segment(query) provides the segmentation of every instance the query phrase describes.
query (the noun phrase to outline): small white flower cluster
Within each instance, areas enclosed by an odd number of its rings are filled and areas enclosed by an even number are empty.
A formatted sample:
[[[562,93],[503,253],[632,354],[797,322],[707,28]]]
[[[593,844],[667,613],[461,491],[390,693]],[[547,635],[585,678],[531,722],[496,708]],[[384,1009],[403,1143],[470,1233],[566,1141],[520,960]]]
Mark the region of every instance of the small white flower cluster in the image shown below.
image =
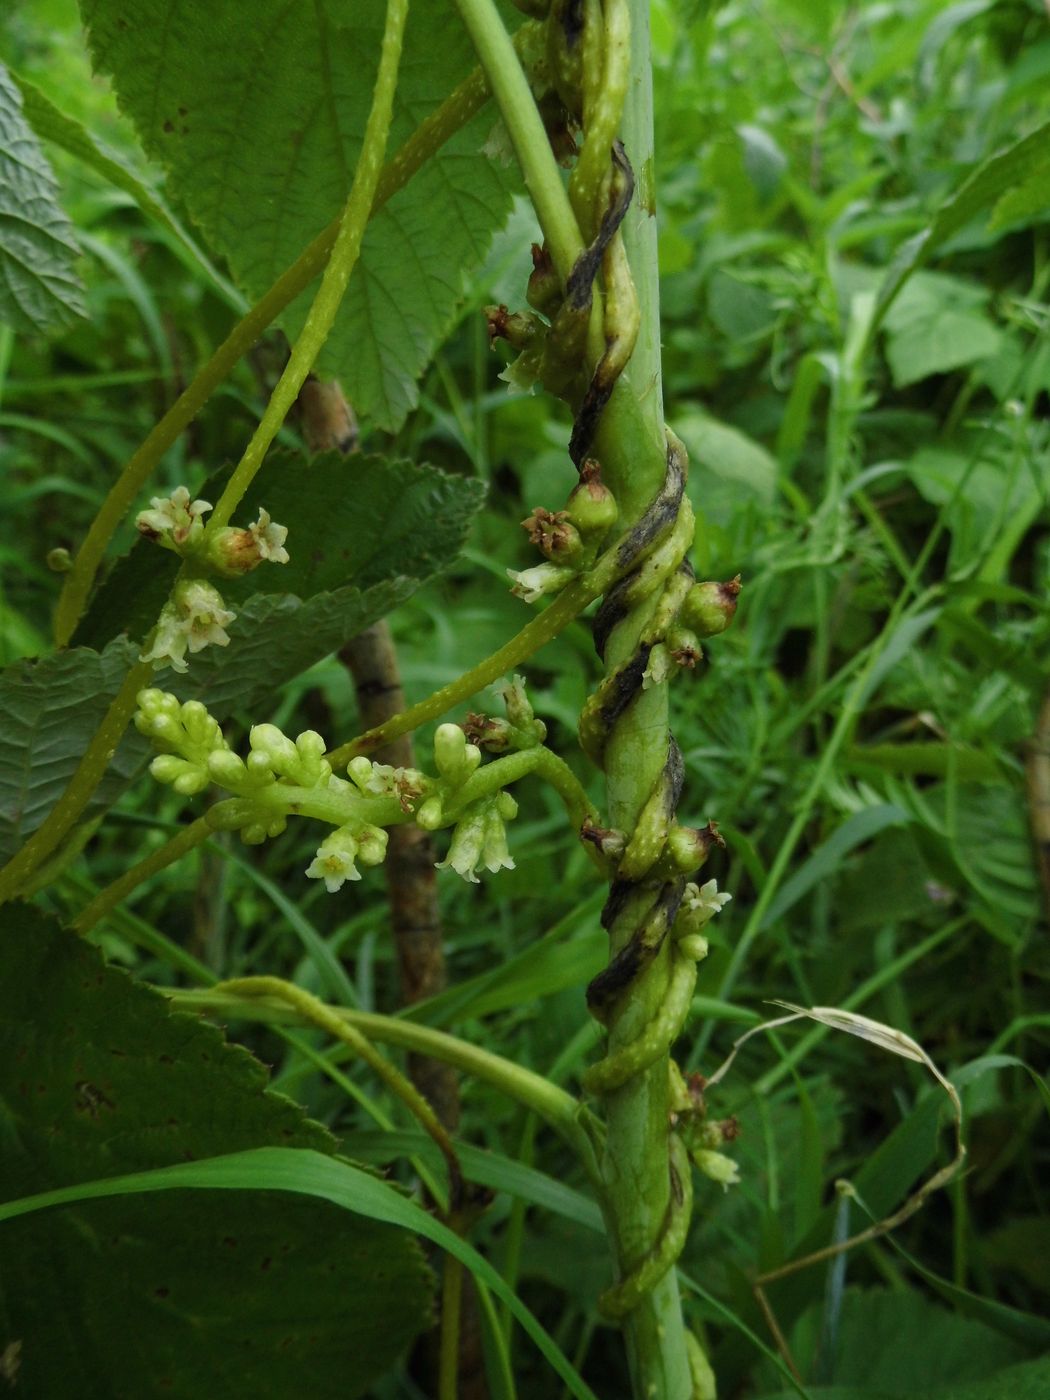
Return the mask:
[[[179,485],[169,497],[152,497],[151,508],[138,513],[135,525],[144,536],[182,556],[199,556],[202,563],[230,577],[245,574],[262,562],[287,563],[290,557],[284,545],[289,530],[273,522],[268,512],[260,507],[257,521],[246,530],[230,527],[219,530],[207,544],[203,517],[213,506],[203,499],[191,500],[187,487]],[[211,584],[201,579],[181,580],[162,612],[148,649],[139,657],[159,668],[168,664],[179,673],[187,671],[186,652],[196,653],[209,645],[227,646],[230,639],[224,628],[235,619],[235,612],[226,608],[221,593]]]
[[[388,834],[384,829],[367,824],[354,828],[347,826],[337,829],[322,842],[312,862],[305,872],[308,878],[323,879],[329,893],[336,893],[347,880],[359,880],[361,875],[355,862],[359,859],[363,865],[372,866],[382,864],[386,854]]]
[[[507,846],[505,823],[517,814],[517,803],[508,792],[502,791],[482,797],[456,812],[456,805],[467,782],[480,766],[481,752],[477,745],[468,743],[464,731],[456,724],[443,724],[435,731],[434,755],[441,790],[426,797],[416,812],[416,820],[424,829],[434,830],[447,823],[446,811],[451,807],[455,822],[451,845],[446,859],[438,864],[438,868],[452,869],[470,883],[478,883],[476,872],[479,863],[491,872],[515,868]]]
[[[479,864],[492,874],[502,869],[515,869],[515,863],[509,853],[505,823],[517,816],[518,804],[510,793],[503,790],[468,807],[454,828],[452,841],[446,859],[438,863],[437,868],[453,870],[469,883],[479,883],[476,871]]]
[[[167,665],[179,673],[187,672],[186,652],[196,653],[209,645],[227,646],[230,640],[225,628],[235,617],[235,612],[225,608],[222,596],[214,586],[202,580],[185,580],[176,585],[171,599],[162,609],[149,649],[141,653],[140,660],[153,662],[156,669]]]
[[[178,486],[169,497],[156,497],[151,499],[151,509],[139,512],[135,523],[139,532],[165,547],[181,553],[198,541],[204,530],[203,515],[212,510],[212,504],[201,499],[191,501],[189,490],[184,486]]]
[[[684,956],[699,961],[707,956],[709,949],[708,941],[701,932],[705,925],[726,906],[732,897],[728,892],[718,892],[717,881],[713,878],[700,886],[690,881],[686,886],[684,895],[675,924],[676,949]]]

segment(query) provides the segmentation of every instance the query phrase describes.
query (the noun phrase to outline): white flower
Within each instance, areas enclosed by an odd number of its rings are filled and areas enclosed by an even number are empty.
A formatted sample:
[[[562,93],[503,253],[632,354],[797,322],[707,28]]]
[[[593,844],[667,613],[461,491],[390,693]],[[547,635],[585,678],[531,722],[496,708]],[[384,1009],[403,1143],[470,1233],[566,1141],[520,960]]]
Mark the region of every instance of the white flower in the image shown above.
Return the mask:
[[[139,655],[142,662],[152,661],[157,667],[168,665],[177,672],[182,673],[188,671],[188,665],[184,658],[188,643],[188,636],[182,619],[173,603],[166,603],[161,612],[151,648]]]
[[[513,581],[511,593],[529,603],[537,601],[541,596],[561,590],[575,576],[573,569],[547,563],[522,571],[507,570],[507,575]]]
[[[214,586],[200,580],[192,580],[183,584],[176,590],[175,605],[179,612],[186,635],[188,648],[191,653],[196,653],[211,644],[222,646],[228,645],[230,639],[224,629],[237,615],[225,608],[222,596]]]
[[[703,1174],[721,1185],[725,1191],[731,1185],[737,1184],[740,1179],[739,1168],[736,1162],[722,1153],[709,1149],[702,1148],[696,1150],[692,1155],[696,1165]]]
[[[162,608],[153,644],[149,650],[141,654],[140,661],[153,661],[156,666],[169,665],[179,673],[187,671],[186,652],[197,653],[209,644],[228,646],[229,638],[224,628],[237,614],[224,608],[222,595],[211,585],[198,579],[179,584],[171,601]]]
[[[290,556],[283,546],[288,534],[288,528],[272,522],[269,514],[264,508],[260,507],[257,521],[248,528],[255,541],[260,558],[275,563],[289,563]]]
[[[515,863],[509,852],[505,825],[498,803],[498,798],[489,805],[485,815],[484,840],[482,855],[482,861],[486,869],[491,873],[495,873],[502,869],[515,869]]]
[[[456,825],[448,855],[444,861],[437,864],[439,869],[452,869],[470,883],[479,883],[476,871],[479,864],[492,874],[502,869],[515,869],[515,864],[509,853],[504,822],[516,814],[517,804],[509,794],[502,792],[473,804]]]
[[[203,533],[203,515],[212,509],[211,504],[201,499],[191,501],[188,489],[184,486],[178,486],[169,497],[151,498],[151,509],[142,511],[136,516],[136,527],[140,532],[172,547],[180,547]]]
[[[324,879],[328,893],[337,892],[346,880],[359,880],[361,875],[356,866],[357,844],[349,828],[340,828],[327,838],[317,850],[314,860],[305,872],[308,878]]]
[[[446,860],[437,863],[437,869],[452,869],[469,883],[480,883],[475,872],[485,846],[486,826],[484,814],[472,809],[470,815],[461,820],[455,827],[451,844]]]
[[[725,907],[732,897],[729,893],[718,891],[716,879],[711,879],[698,888],[695,884],[691,883],[686,886],[685,897],[683,902],[690,917],[690,931],[694,932],[705,924]]]

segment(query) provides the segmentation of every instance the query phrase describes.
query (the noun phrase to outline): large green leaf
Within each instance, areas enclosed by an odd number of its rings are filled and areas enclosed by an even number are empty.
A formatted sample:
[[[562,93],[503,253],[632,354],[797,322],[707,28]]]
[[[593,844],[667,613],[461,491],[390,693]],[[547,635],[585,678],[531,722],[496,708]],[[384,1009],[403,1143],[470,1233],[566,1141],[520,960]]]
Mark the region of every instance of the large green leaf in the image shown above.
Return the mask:
[[[119,639],[100,653],[82,647],[39,660],[21,660],[0,672],[0,862],[6,862],[37,827],[60,796],[134,658],[136,649]],[[123,741],[84,815],[87,821],[115,800],[144,759],[148,746],[134,731]]]
[[[79,279],[73,265],[79,252],[70,223],[57,202],[55,178],[23,113],[21,96],[4,66],[0,63],[0,319],[20,331],[52,331],[61,329],[85,312]]]
[[[963,1383],[1031,1358],[1028,1350],[997,1332],[933,1302],[916,1290],[848,1289],[843,1298],[835,1354],[827,1375],[839,1385],[868,1386],[897,1394],[923,1394],[950,1382]]]
[[[0,1228],[0,1341],[20,1341],[19,1387],[27,1397],[73,1395],[85,1400],[165,1394],[190,1400],[241,1400],[247,1394],[299,1398],[308,1375],[310,1396],[359,1396],[389,1366],[430,1316],[430,1276],[415,1242],[400,1230],[339,1211],[329,1204],[247,1189],[235,1193],[191,1193],[82,1202],[51,1214],[7,1220]],[[102,963],[98,953],[28,906],[14,906],[0,941],[0,1193],[4,1200],[173,1165],[201,1164],[223,1154],[279,1144],[294,1159],[330,1160],[335,1141],[292,1102],[267,1090],[264,1066],[204,1021],[169,1011],[162,997]]]
[[[145,182],[122,155],[101,141],[81,122],[63,112],[33,83],[13,71],[11,76],[21,92],[25,117],[39,138],[53,143],[87,165],[110,184],[130,195],[144,214],[168,233],[193,266],[199,268],[235,307],[243,308],[243,300],[211,263],[168,208],[159,194]]]
[[[172,194],[185,203],[212,248],[226,258],[246,293],[257,298],[339,210],[348,193],[370,102],[385,7],[383,0],[319,0],[313,5],[290,6],[283,0],[255,0],[249,5],[216,5],[207,0],[138,0],[131,24],[123,0],[80,0],[96,67],[112,76],[120,105],[134,120],[147,151],[168,168]],[[467,281],[483,259],[492,234],[508,215],[512,174],[484,158],[481,150],[494,119],[484,113],[425,166],[370,223],[358,265],[323,360],[331,372],[338,373],[356,409],[386,428],[395,428],[417,401],[415,381],[450,326]],[[405,39],[391,138],[392,150],[436,107],[473,65],[470,46],[454,12],[441,5],[413,5]],[[299,299],[283,322],[292,334],[304,318],[306,300]]]
[[[884,320],[887,335],[886,352],[895,385],[900,388],[929,377],[989,358],[1001,348],[1001,333],[984,310],[988,299],[987,291],[961,279],[931,272],[920,272],[915,275],[886,313]]]

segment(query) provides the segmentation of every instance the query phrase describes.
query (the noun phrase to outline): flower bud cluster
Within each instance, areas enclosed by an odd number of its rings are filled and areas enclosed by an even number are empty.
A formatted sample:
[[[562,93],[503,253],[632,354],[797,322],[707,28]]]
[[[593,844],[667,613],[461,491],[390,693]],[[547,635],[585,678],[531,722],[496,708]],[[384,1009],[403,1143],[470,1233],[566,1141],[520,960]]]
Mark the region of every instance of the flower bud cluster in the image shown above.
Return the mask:
[[[704,1091],[706,1080],[697,1072],[684,1078],[675,1062],[669,1063],[670,1075],[670,1105],[672,1122],[692,1161],[700,1172],[726,1189],[740,1180],[738,1163],[717,1149],[737,1139],[740,1131],[738,1121],[733,1117],[719,1121],[709,1120]]]
[[[187,671],[186,651],[195,654],[208,645],[227,646],[230,640],[225,628],[235,617],[235,613],[225,608],[222,596],[212,585],[200,579],[189,579],[177,583],[170,600],[163,607],[149,648],[141,654],[140,660],[152,662],[157,669],[168,665],[179,674]]]
[[[328,893],[336,893],[346,880],[359,880],[361,875],[355,862],[359,861],[368,867],[382,864],[386,854],[388,834],[383,828],[366,823],[356,827],[348,826],[339,827],[321,843],[312,862],[305,871],[308,878],[323,879]]]
[[[717,881],[713,879],[700,886],[691,881],[686,885],[683,899],[673,927],[677,950],[683,955],[697,961],[707,956],[709,945],[701,931],[712,918],[719,913],[733,897],[728,893],[718,891]]]
[[[290,557],[284,545],[288,530],[272,521],[267,510],[260,508],[256,522],[247,528],[226,527],[209,537],[202,518],[213,506],[203,499],[191,500],[187,487],[179,485],[169,497],[153,497],[150,509],[138,513],[135,524],[143,536],[193,562],[197,570],[212,570],[228,578],[243,575],[263,562],[288,563]],[[224,628],[235,619],[235,613],[227,608],[218,589],[198,576],[181,580],[162,610],[149,648],[140,657],[158,667],[169,665],[178,672],[187,671],[186,652],[195,653],[210,645],[228,646],[229,638]]]
[[[469,714],[464,724],[465,735],[471,743],[490,753],[497,754],[537,747],[545,741],[547,731],[545,723],[536,717],[527,695],[523,677],[517,676],[496,691],[503,700],[507,711],[506,719],[475,713]]]
[[[530,540],[549,562],[523,571],[507,570],[512,582],[512,593],[530,603],[544,595],[560,591],[579,573],[592,565],[604,537],[615,522],[619,511],[614,498],[601,480],[599,464],[593,459],[586,459],[581,468],[579,482],[570,495],[563,510],[553,512],[537,506],[521,523]]]
[[[515,867],[507,846],[506,823],[517,815],[517,801],[491,779],[468,786],[481,765],[481,749],[455,724],[440,725],[434,739],[435,778],[419,770],[378,764],[360,755],[349,761],[346,780],[333,775],[322,736],[309,730],[292,740],[273,724],[256,724],[249,733],[249,753],[243,759],[230,748],[215,720],[198,701],[180,702],[176,696],[152,688],[139,693],[135,725],[160,751],[151,764],[152,775],[184,795],[196,795],[213,782],[233,794],[232,800],[213,805],[209,819],[217,829],[238,830],[246,844],[256,844],[283,832],[289,813],[322,819],[335,828],[320,845],[305,874],[323,881],[330,893],[361,877],[358,867],[382,864],[387,851],[387,826],[412,818],[425,830],[453,827],[451,847],[440,868],[448,868],[475,884],[479,865],[491,872]],[[513,724],[505,722],[509,747],[528,748],[541,744],[546,729],[533,713],[520,678],[515,678],[503,692]]]

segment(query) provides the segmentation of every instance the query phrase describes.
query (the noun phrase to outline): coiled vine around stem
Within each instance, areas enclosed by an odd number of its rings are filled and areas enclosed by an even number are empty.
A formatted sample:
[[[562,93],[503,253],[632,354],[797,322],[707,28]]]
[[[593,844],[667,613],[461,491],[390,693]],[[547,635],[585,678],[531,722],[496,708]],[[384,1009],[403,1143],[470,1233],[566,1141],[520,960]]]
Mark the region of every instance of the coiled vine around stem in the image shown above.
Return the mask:
[[[734,1134],[733,1124],[707,1124],[700,1089],[683,1081],[668,1057],[690,1007],[698,961],[708,950],[700,929],[729,897],[688,881],[720,839],[713,823],[699,829],[678,825],[676,814],[685,774],[681,752],[664,725],[664,759],[628,833],[594,828],[583,833],[599,847],[612,869],[611,889],[601,917],[614,950],[607,966],[588,986],[588,1009],[611,1031],[628,1012],[606,1055],[583,1077],[586,1092],[606,1097],[629,1091],[633,1081],[668,1064],[672,1127],[666,1140],[667,1206],[660,1228],[641,1251],[619,1244],[619,1280],[600,1299],[601,1310],[612,1319],[627,1318],[668,1274],[684,1245],[692,1205],[691,1161],[724,1185],[735,1179],[735,1166],[716,1149]],[[566,275],[558,276],[558,247],[535,249],[528,299],[542,318],[490,307],[490,331],[520,352],[504,377],[522,386],[538,381],[574,409],[569,454],[581,473],[581,483],[597,491],[602,469],[589,454],[601,429],[603,414],[634,351],[640,323],[639,303],[620,229],[635,193],[635,173],[619,137],[628,85],[630,18],[628,0],[555,0],[545,19],[551,92],[544,96],[548,116],[559,107],[566,132],[582,126],[583,140],[568,189],[585,244]],[[594,620],[595,649],[607,665],[606,675],[582,710],[579,729],[582,747],[596,765],[611,774],[609,755],[644,693],[700,661],[700,638],[724,631],[734,612],[739,584],[696,583],[687,555],[693,540],[694,515],[685,492],[687,460],[683,445],[668,431],[663,485],[616,545],[616,576]],[[558,591],[572,575],[577,540],[565,532],[564,513],[535,511],[526,526],[550,563],[515,577],[522,597]],[[690,1338],[686,1348],[694,1395],[710,1394],[710,1378],[701,1354]],[[651,1008],[639,1025],[638,1006]],[[593,335],[597,307],[601,336]]]

